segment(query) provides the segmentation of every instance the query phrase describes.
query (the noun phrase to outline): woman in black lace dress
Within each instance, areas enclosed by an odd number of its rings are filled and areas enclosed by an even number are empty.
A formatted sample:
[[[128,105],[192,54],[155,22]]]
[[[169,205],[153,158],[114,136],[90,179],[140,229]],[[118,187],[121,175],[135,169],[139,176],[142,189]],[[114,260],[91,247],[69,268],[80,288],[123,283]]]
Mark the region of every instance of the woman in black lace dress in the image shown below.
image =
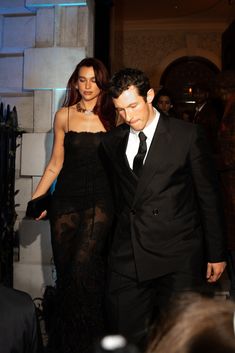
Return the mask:
[[[65,353],[83,353],[92,352],[95,341],[105,333],[104,327],[103,306],[105,271],[105,247],[112,220],[112,202],[110,188],[107,175],[107,167],[99,150],[100,143],[105,132],[110,130],[115,125],[115,112],[114,107],[107,93],[108,75],[106,68],[99,60],[92,58],[86,58],[79,63],[68,81],[66,98],[62,108],[56,114],[54,122],[54,144],[51,159],[32,198],[40,196],[48,190],[53,182],[57,178],[56,186],[53,194],[49,216],[51,227],[51,237],[54,261],[57,275],[56,288],[56,300],[55,311],[49,335],[48,352]],[[38,219],[45,217],[45,210]]]

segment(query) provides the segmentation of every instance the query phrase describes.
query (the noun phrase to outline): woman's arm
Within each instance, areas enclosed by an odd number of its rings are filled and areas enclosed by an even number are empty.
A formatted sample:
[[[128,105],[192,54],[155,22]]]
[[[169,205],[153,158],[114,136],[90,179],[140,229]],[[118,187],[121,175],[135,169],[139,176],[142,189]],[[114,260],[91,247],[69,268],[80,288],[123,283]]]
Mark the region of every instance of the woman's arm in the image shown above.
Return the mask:
[[[67,116],[66,109],[63,108],[57,112],[55,116],[54,125],[54,139],[52,152],[50,160],[37,187],[33,195],[32,199],[33,199],[47,192],[53,182],[57,177],[62,167],[64,159],[64,141],[66,121]]]

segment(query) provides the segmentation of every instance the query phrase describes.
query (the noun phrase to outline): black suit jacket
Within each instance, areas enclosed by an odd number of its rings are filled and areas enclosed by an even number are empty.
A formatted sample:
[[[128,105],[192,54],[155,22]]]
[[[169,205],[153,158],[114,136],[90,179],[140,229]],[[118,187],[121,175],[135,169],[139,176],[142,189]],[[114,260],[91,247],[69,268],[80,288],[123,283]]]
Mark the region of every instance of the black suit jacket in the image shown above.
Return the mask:
[[[0,352],[5,353],[37,353],[42,352],[42,344],[34,306],[33,302],[30,296],[23,292],[9,288],[0,285]]]
[[[205,129],[206,136],[207,138],[213,153],[216,153],[218,148],[217,143],[218,130],[219,126],[220,118],[218,110],[212,103],[212,102],[207,101],[205,104],[199,112],[194,111],[193,121],[194,123],[199,124]]]
[[[139,280],[143,281],[159,277],[172,272],[181,271],[198,274],[207,262],[219,262],[225,260],[225,244],[222,212],[219,194],[217,177],[203,132],[199,126],[176,119],[166,117],[161,114],[144,166],[141,176],[138,180],[130,168],[125,154],[129,133],[129,127],[124,124],[105,135],[103,146],[113,167],[116,180],[118,200],[117,205],[117,223],[110,254],[111,266],[115,271],[132,276],[135,272]]]

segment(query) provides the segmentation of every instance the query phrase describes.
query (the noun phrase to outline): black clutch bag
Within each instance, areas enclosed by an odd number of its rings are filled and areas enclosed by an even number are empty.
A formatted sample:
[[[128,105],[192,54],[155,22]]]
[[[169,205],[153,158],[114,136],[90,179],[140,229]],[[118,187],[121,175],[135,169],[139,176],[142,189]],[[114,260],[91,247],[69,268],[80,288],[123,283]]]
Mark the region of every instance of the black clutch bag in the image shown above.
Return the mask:
[[[51,195],[51,193],[46,193],[34,199],[29,201],[27,205],[26,213],[26,217],[31,218],[38,218],[44,210],[48,210],[50,205]]]

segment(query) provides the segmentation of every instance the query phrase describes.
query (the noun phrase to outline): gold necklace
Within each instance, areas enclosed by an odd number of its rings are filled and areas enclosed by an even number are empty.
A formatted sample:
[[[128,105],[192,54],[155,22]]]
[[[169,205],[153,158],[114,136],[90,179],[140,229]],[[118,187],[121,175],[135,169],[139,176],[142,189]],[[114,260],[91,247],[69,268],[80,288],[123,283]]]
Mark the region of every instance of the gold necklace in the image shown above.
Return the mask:
[[[93,109],[89,110],[89,109],[82,108],[80,103],[79,101],[76,105],[76,108],[78,112],[81,112],[87,114],[85,115],[89,115],[93,114]]]

